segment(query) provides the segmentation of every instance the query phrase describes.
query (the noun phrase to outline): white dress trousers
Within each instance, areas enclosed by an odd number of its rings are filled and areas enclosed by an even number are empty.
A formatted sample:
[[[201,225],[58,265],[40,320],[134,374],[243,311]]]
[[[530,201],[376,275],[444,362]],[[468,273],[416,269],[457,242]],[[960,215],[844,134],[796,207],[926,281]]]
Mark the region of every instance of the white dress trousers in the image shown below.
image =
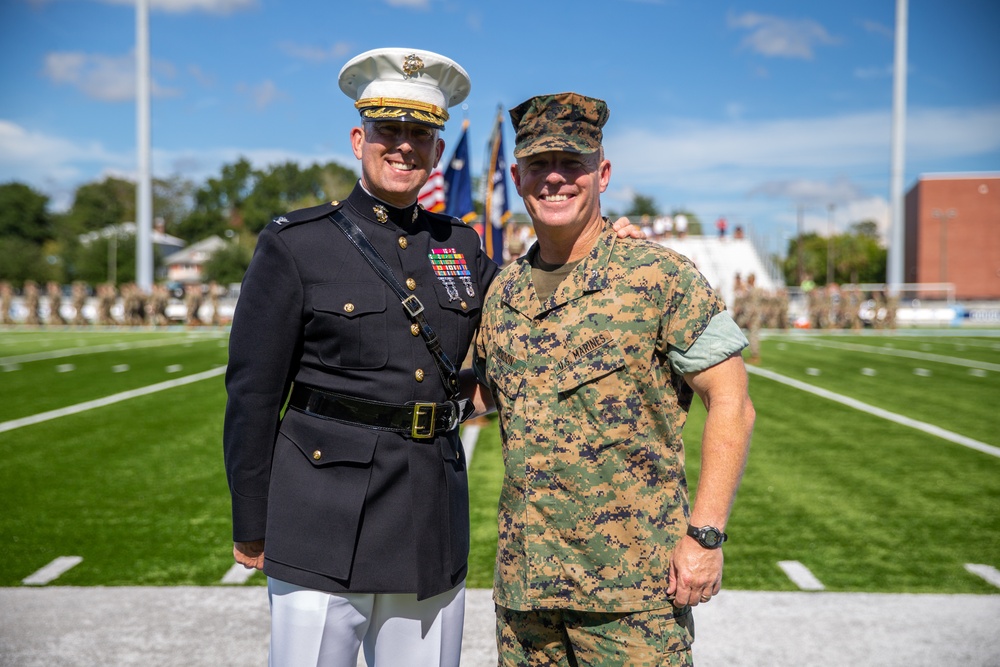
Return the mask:
[[[363,647],[367,667],[459,667],[465,607],[465,582],[449,591],[418,602],[415,594],[334,594],[301,587],[268,577],[268,590],[271,612],[271,632],[269,667],[357,667],[359,651]]]

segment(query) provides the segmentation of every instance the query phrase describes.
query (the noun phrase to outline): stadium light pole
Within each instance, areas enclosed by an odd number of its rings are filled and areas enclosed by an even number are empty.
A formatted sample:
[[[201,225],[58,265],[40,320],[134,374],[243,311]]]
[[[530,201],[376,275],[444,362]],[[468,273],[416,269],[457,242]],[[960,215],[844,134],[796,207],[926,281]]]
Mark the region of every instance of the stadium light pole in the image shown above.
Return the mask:
[[[136,82],[137,156],[138,166],[136,198],[136,282],[139,288],[148,294],[151,290],[153,281],[152,216],[152,198],[150,156],[150,74],[148,20],[148,0],[136,0]]]
[[[835,204],[831,203],[828,206],[828,227],[827,262],[827,275],[826,284],[829,285],[834,281],[834,224],[833,226]]]
[[[903,187],[904,173],[906,97],[907,59],[907,28],[908,0],[896,0],[896,11],[893,101],[892,105],[890,205],[891,217],[888,252],[888,267],[887,276],[888,290],[892,295],[897,293],[903,281],[903,263],[905,248]]]
[[[804,208],[800,203],[797,208],[797,233],[796,242],[797,264],[797,271],[799,287],[803,283],[805,274],[804,269],[803,227],[803,222]]]

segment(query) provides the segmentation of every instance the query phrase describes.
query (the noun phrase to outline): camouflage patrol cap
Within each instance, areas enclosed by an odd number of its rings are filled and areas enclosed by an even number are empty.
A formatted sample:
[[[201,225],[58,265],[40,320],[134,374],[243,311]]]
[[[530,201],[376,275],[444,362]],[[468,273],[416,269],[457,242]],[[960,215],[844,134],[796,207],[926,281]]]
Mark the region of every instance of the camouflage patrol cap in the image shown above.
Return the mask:
[[[516,159],[548,151],[563,151],[581,154],[593,153],[600,149],[602,140],[602,128],[609,118],[609,111],[604,101],[570,92],[542,95],[531,98],[509,111],[516,134],[514,153]]]

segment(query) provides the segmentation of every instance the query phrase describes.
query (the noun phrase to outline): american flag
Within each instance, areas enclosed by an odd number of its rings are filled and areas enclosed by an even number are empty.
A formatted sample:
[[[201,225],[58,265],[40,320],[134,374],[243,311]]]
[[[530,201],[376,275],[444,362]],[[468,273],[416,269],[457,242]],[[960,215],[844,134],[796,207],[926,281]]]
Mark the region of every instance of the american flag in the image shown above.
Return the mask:
[[[427,182],[420,190],[418,196],[418,203],[425,209],[432,212],[442,212],[445,208],[444,179],[443,174],[440,168],[435,168],[432,172]]]

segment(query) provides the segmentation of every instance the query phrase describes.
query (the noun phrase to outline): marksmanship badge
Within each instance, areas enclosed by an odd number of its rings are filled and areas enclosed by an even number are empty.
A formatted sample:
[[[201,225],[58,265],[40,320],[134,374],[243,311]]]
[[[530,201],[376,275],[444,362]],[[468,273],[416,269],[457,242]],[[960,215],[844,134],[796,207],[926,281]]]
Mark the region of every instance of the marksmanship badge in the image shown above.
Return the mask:
[[[428,256],[431,262],[435,274],[445,287],[450,301],[458,300],[460,298],[456,284],[456,278],[464,285],[466,294],[470,297],[474,297],[475,293],[471,280],[471,273],[468,268],[464,255],[453,248],[442,248],[440,249],[432,249]]]

